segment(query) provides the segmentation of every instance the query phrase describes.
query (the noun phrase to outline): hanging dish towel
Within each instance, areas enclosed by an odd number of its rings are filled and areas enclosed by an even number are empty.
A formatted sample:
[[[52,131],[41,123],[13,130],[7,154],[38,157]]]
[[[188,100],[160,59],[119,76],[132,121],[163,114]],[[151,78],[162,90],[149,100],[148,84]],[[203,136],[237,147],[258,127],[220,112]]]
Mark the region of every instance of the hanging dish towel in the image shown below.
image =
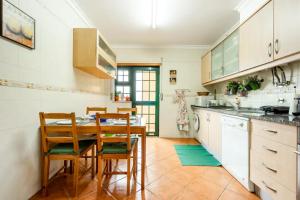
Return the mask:
[[[179,131],[185,133],[189,132],[189,121],[187,107],[185,96],[185,91],[183,90],[176,90],[176,103],[180,104],[179,105],[178,113],[177,118],[177,127]]]

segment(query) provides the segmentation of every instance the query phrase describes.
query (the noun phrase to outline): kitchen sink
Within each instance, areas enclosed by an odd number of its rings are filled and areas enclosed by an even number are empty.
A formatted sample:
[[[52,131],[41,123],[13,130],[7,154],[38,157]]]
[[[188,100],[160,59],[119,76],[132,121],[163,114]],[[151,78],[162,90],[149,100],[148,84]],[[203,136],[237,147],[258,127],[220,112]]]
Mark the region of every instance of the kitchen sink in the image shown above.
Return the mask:
[[[252,116],[260,116],[264,115],[264,112],[259,111],[255,110],[239,110],[238,113],[243,115]]]

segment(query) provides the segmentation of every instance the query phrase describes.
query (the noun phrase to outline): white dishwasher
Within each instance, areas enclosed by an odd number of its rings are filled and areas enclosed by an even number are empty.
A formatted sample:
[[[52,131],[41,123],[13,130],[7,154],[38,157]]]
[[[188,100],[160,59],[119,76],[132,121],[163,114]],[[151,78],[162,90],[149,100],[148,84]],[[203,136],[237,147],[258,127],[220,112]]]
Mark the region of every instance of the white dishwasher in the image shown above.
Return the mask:
[[[228,115],[222,115],[222,164],[226,170],[230,173],[245,187],[250,191],[254,191],[254,184],[250,181],[249,176],[249,171],[250,167],[249,165],[250,155],[249,157],[250,149],[249,124],[249,120],[246,118],[239,117]]]

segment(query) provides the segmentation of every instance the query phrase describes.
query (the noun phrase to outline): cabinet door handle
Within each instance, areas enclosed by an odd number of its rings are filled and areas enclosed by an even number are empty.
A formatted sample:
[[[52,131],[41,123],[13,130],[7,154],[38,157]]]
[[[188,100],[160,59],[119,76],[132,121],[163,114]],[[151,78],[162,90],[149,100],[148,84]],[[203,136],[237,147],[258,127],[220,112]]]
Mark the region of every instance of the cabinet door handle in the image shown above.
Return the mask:
[[[295,154],[300,155],[300,152],[298,151],[294,151],[294,153],[297,153]]]
[[[263,146],[264,149],[273,153],[277,154],[278,152],[279,151],[266,147],[268,146]]]
[[[270,171],[274,173],[277,173],[277,170],[273,169],[269,167],[264,163],[262,163],[263,166]]]
[[[263,130],[270,133],[277,134],[278,132],[277,131],[266,129]]]
[[[275,53],[278,54],[279,52],[279,41],[277,38],[275,41],[274,50],[275,48]]]
[[[270,58],[272,55],[272,43],[269,43],[268,48],[268,54]]]
[[[262,180],[262,184],[268,189],[275,193],[277,193],[277,190],[269,186],[263,181]]]

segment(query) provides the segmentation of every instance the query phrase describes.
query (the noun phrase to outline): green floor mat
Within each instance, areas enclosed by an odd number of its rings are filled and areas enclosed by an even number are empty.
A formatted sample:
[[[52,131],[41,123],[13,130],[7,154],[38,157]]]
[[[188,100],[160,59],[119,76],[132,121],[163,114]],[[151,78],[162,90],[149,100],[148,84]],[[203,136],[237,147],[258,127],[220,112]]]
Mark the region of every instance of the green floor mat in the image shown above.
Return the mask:
[[[219,161],[214,158],[212,154],[211,154],[201,145],[175,145],[174,144],[177,155],[178,155],[182,165],[185,166],[220,166],[221,164]]]

